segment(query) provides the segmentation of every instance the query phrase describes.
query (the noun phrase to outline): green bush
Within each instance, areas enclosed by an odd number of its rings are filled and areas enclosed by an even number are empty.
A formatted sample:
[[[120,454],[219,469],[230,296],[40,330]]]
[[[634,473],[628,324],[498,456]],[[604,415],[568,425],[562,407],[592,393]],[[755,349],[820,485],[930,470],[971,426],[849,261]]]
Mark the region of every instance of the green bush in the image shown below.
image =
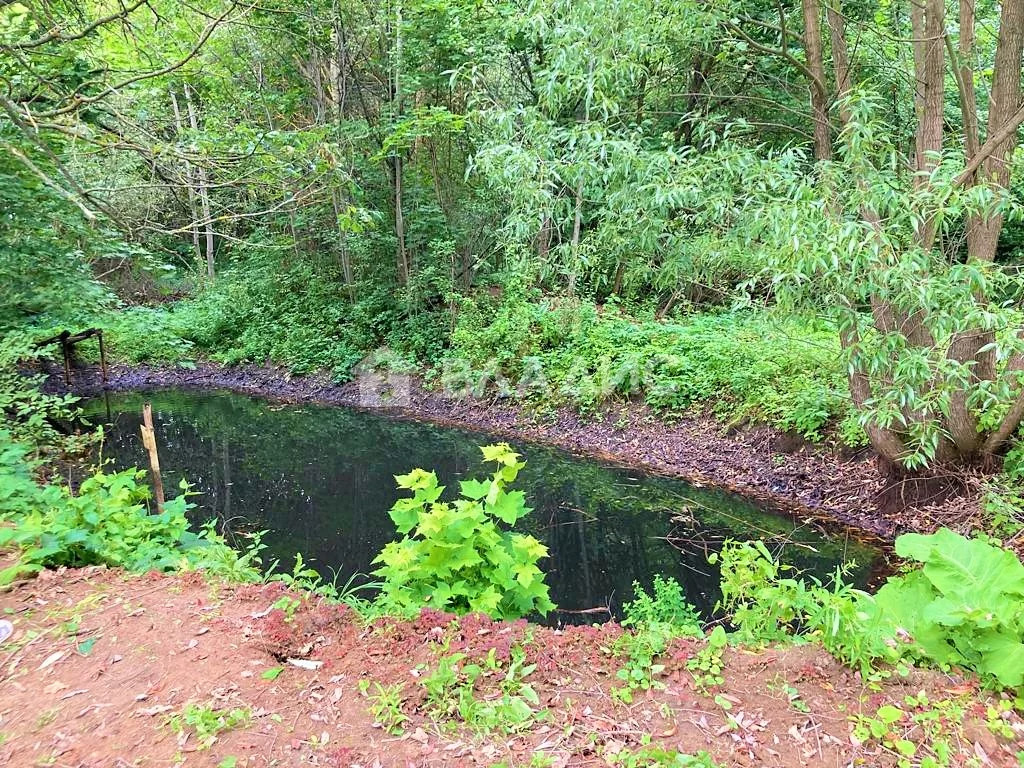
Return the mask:
[[[896,554],[920,564],[907,574],[890,579],[874,597],[883,634],[900,639],[903,654],[945,667],[957,666],[974,671],[986,681],[999,687],[1018,688],[1024,685],[1024,566],[1014,553],[981,539],[968,539],[948,529],[941,529],[932,535],[906,534],[896,540]]]
[[[547,555],[547,548],[533,537],[501,529],[499,522],[511,526],[528,512],[522,491],[506,491],[524,465],[506,443],[482,447],[483,458],[498,465],[490,480],[462,480],[460,498],[451,503],[439,501],[445,487],[439,485],[435,473],[417,469],[396,478],[399,487],[412,491],[413,496],[398,500],[389,513],[403,539],[387,544],[374,562],[383,564],[373,573],[383,581],[380,600],[387,609],[404,614],[427,606],[458,613],[483,612],[495,618],[511,619],[533,612],[545,614],[554,607],[537,561]]]
[[[796,432],[811,440],[821,440],[830,424],[844,420],[852,412],[842,359],[833,329],[805,319],[755,311],[690,316],[683,321],[665,322],[632,318],[585,302],[536,300],[517,292],[507,294],[500,304],[486,298],[464,301],[452,339],[451,359],[469,362],[470,371],[457,370],[447,383],[458,387],[460,375],[469,386],[502,375],[512,389],[541,372],[547,387],[538,388],[540,398],[569,403],[587,412],[614,398],[640,398],[664,416],[680,415],[694,408],[709,408],[726,422],[747,418]],[[844,424],[839,437],[854,444],[863,443],[863,434],[855,423]]]
[[[638,582],[633,582],[634,600],[623,603],[624,618],[621,623],[624,627],[638,627],[654,624],[667,624],[682,633],[693,630],[693,634],[701,634],[701,621],[696,609],[685,599],[681,585],[675,579],[658,574],[653,577],[652,593],[648,593]]]
[[[730,615],[740,641],[751,643],[779,642],[795,637],[817,640],[837,659],[866,673],[871,672],[878,658],[894,659],[880,633],[872,629],[873,602],[870,595],[845,583],[842,569],[837,569],[831,584],[826,585],[812,577],[799,578],[792,567],[779,564],[761,540],[742,544],[727,542],[720,553],[711,555],[709,562],[721,564],[721,605]]]
[[[896,539],[897,554],[914,562],[907,572],[891,577],[874,597],[845,584],[839,571],[832,585],[781,575],[788,569],[777,564],[762,543],[728,544],[721,553],[723,607],[730,613],[740,639],[747,642],[778,642],[794,636],[817,640],[838,659],[870,675],[878,662],[893,663],[902,659],[921,661],[944,668],[955,666],[975,672],[986,683],[998,688],[1024,688],[1024,566],[1014,553],[982,539],[969,539],[946,528],[930,535],[906,534]]]
[[[32,473],[39,466],[29,460],[27,447],[14,441],[8,431],[0,431],[0,540],[0,547],[14,547],[20,552],[19,563],[0,572],[0,585],[49,567],[103,564],[135,571],[170,570],[182,567],[201,569],[231,578],[248,580],[259,578],[256,548],[240,556],[207,526],[198,534],[189,531],[186,513],[189,506],[184,495],[168,500],[160,514],[149,514],[149,490],[142,482],[144,472],[132,470],[109,474],[99,470],[84,480],[74,495],[66,485],[37,483]]]
[[[685,636],[698,637],[703,635],[700,619],[695,608],[685,600],[681,586],[674,579],[655,575],[652,592],[648,593],[639,583],[634,582],[635,599],[623,604],[624,617],[621,625],[630,629],[617,639],[612,649],[614,655],[624,661],[616,676],[623,684],[613,690],[613,696],[627,703],[633,701],[633,691],[664,687],[657,679],[665,667],[656,660],[664,653],[673,639]]]
[[[24,444],[33,458],[55,454],[75,455],[86,449],[93,436],[92,432],[80,434],[69,430],[77,415],[76,398],[70,394],[54,395],[40,391],[42,376],[23,374],[19,366],[44,357],[45,351],[35,350],[33,342],[40,334],[25,332],[19,333],[11,332],[0,338],[0,411],[4,426],[12,439]]]
[[[189,364],[195,356],[194,344],[183,336],[187,333],[186,325],[180,315],[165,308],[139,307],[124,308],[118,312],[105,315],[96,322],[103,329],[106,349],[111,358],[131,363],[148,362],[166,362],[178,364]],[[98,354],[92,354],[90,349],[92,359],[98,358]]]

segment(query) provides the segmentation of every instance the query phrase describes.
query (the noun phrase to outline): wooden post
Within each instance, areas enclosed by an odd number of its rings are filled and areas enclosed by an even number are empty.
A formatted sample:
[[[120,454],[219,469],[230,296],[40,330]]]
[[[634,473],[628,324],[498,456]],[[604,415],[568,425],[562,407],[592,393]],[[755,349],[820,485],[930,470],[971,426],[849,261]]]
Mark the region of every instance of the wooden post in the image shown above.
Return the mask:
[[[70,370],[70,361],[68,344],[65,338],[61,337],[60,341],[62,352],[64,371],[65,385],[69,388],[71,383]]]
[[[97,331],[101,368],[101,380],[104,387],[106,387],[107,381],[107,367],[105,355],[105,351],[102,331]]]
[[[141,427],[141,432],[143,443],[148,453],[151,473],[158,513],[162,513],[164,505],[164,495],[161,476],[154,429],[153,424],[151,403],[147,401],[144,405],[143,412],[143,423]]]

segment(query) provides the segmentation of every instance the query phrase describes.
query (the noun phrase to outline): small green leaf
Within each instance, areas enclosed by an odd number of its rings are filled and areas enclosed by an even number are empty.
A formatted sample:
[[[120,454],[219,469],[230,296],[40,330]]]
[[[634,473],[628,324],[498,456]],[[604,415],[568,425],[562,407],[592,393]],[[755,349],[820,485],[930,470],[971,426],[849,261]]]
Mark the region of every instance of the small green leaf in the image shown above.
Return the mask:
[[[281,674],[284,669],[284,666],[276,666],[278,667],[273,667],[266,670],[261,674],[262,679],[269,680],[275,680]]]
[[[77,647],[78,652],[84,656],[87,656],[91,653],[96,642],[96,638],[90,638],[78,644]]]

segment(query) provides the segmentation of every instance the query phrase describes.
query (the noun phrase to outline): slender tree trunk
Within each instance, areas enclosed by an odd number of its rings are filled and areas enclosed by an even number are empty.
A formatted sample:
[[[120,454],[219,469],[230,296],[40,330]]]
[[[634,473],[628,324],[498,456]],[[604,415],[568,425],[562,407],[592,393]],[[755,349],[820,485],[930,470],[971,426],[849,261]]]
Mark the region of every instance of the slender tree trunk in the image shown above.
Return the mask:
[[[398,280],[401,286],[407,285],[410,272],[409,260],[406,247],[403,208],[403,161],[400,149],[396,149],[393,160],[394,203],[395,211],[395,229],[397,241],[397,251],[396,256]],[[397,119],[402,115],[401,69],[402,65],[402,11],[401,0],[396,0],[395,54],[394,73],[394,112]]]
[[[191,237],[197,260],[201,262],[203,257],[202,248],[200,242],[200,230],[198,220],[198,213],[196,205],[196,192],[194,178],[194,172],[190,162],[185,161],[183,165],[189,209]],[[175,122],[177,136],[181,137],[184,133],[181,112],[176,92],[172,86],[169,91]]]
[[[198,191],[205,230],[205,251],[207,274],[210,279],[215,278],[214,253],[214,234],[207,172],[204,164],[199,164],[197,169],[198,185]],[[184,87],[184,91],[189,119],[193,133],[198,133],[198,121],[196,109],[190,86],[186,83]]]
[[[821,21],[821,8],[819,0],[802,0],[802,5],[804,20],[804,46],[807,66],[812,80],[810,85],[812,116],[814,124],[814,156],[817,161],[830,160],[832,156],[831,145],[831,133],[828,115],[828,95],[824,69]]]
[[[339,245],[339,260],[341,265],[344,284],[350,300],[354,302],[356,297],[354,280],[350,254],[347,247],[347,240],[348,234],[341,223],[342,205],[341,193],[335,188],[332,192],[332,202],[338,229]]]
[[[930,186],[929,174],[936,168],[943,141],[945,81],[945,0],[911,0],[911,15],[915,65],[917,127],[915,133],[915,186],[920,189]],[[917,243],[923,250],[930,250],[934,244],[936,229],[934,217],[925,215],[917,235]]]
[[[840,0],[831,0],[826,3],[826,17],[829,28],[835,81],[835,89],[840,120],[840,124],[844,127],[849,124],[851,117],[847,100],[851,91],[851,78],[850,61],[845,29],[845,21]]]
[[[571,238],[570,251],[572,262],[570,269],[568,288],[568,292],[570,296],[574,295],[577,276],[577,272],[582,218],[582,205],[583,179],[581,178],[575,193],[574,223]]]

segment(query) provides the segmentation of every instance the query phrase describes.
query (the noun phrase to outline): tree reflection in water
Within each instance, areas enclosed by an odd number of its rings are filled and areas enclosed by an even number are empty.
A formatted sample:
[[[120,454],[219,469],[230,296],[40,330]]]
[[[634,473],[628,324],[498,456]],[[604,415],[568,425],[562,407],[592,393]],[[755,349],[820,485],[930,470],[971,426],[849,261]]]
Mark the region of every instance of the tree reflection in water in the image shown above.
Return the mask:
[[[139,433],[143,399],[152,401],[165,487],[170,491],[185,477],[197,493],[193,515],[197,523],[214,517],[232,541],[248,531],[267,529],[265,561],[279,560],[288,569],[298,551],[326,576],[336,571],[342,584],[353,574],[368,574],[376,554],[394,535],[387,511],[399,496],[393,476],[415,467],[433,469],[453,493],[458,480],[483,474],[478,446],[494,441],[485,435],[335,407],[275,405],[239,394],[172,391],[112,396],[103,455],[119,467],[146,464]],[[711,617],[718,594],[718,572],[705,558],[727,538],[766,540],[786,561],[825,579],[841,561],[856,561],[851,579],[863,585],[881,554],[857,541],[826,536],[812,528],[766,512],[737,496],[574,457],[557,450],[531,445],[519,445],[527,464],[517,483],[535,511],[519,525],[549,545],[550,557],[541,564],[560,612],[555,621],[590,622],[606,619],[608,612],[570,613],[606,607],[617,617],[623,601],[631,598],[633,580],[649,586],[654,573],[674,576],[703,615]],[[106,420],[102,400],[91,408],[94,420]]]

